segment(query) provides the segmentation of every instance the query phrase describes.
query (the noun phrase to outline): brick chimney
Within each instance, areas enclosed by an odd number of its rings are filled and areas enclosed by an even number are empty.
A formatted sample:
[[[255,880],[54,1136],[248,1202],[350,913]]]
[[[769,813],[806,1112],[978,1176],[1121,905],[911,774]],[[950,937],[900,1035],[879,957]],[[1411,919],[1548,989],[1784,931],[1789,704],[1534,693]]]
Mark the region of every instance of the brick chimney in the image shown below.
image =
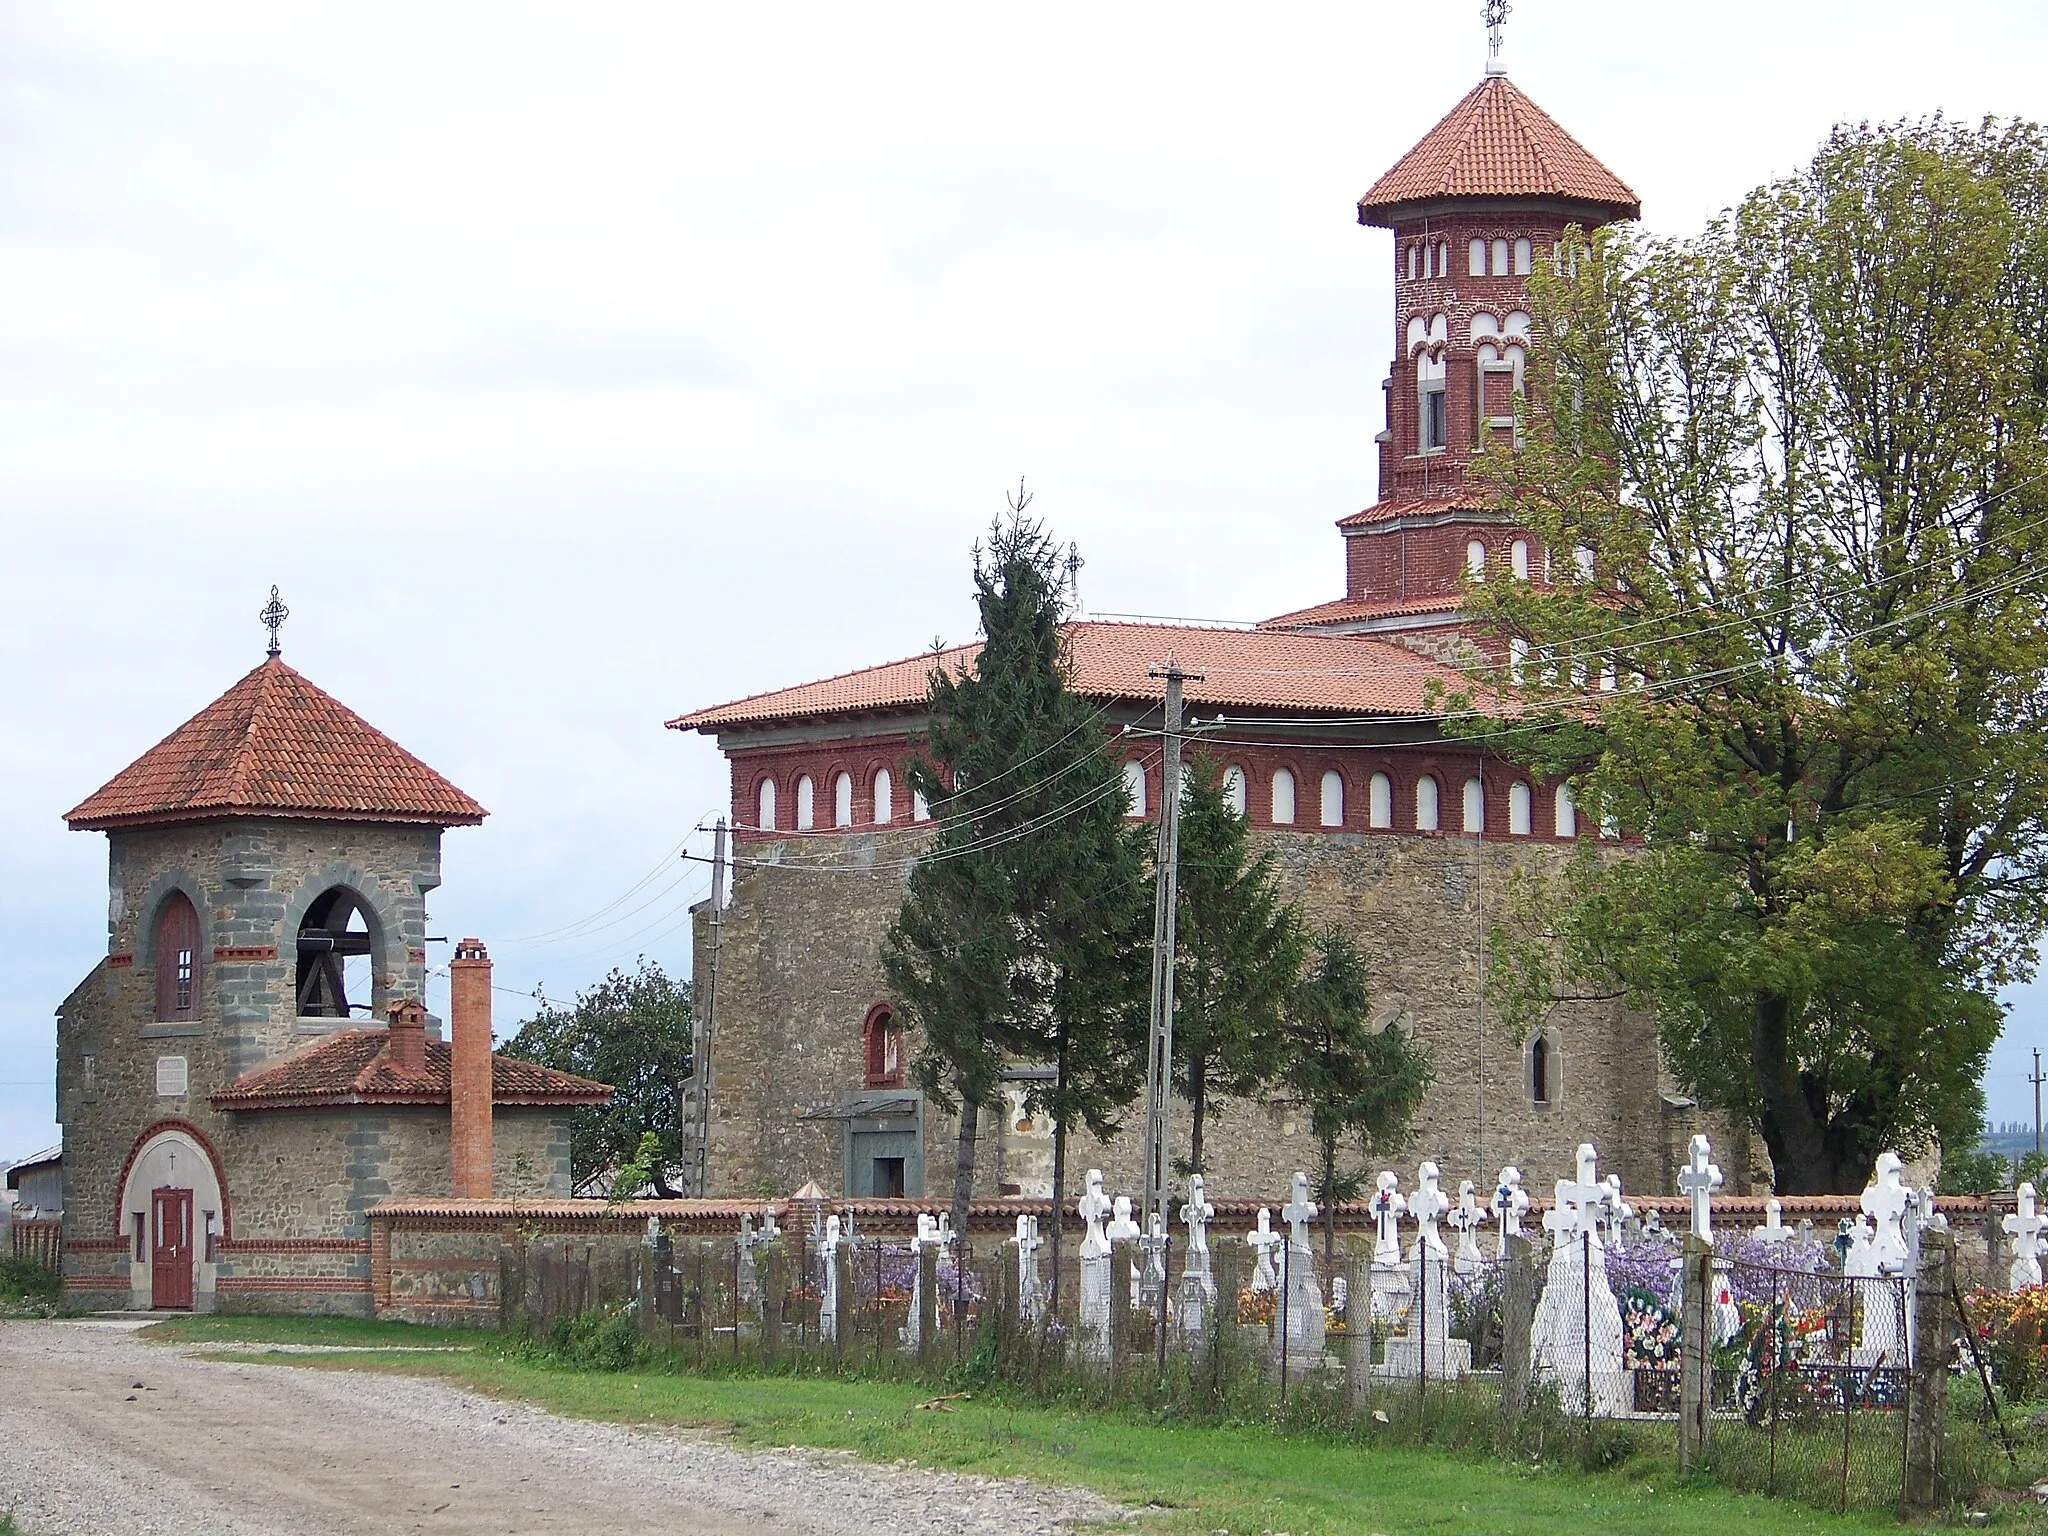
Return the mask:
[[[418,999],[406,998],[392,1005],[388,1010],[389,1030],[388,1057],[393,1064],[407,1071],[418,1072],[425,1068],[425,1028],[426,1010]]]
[[[457,947],[451,965],[451,1156],[453,1191],[458,1198],[489,1198],[492,1192],[492,965],[484,945],[476,938],[464,938]]]

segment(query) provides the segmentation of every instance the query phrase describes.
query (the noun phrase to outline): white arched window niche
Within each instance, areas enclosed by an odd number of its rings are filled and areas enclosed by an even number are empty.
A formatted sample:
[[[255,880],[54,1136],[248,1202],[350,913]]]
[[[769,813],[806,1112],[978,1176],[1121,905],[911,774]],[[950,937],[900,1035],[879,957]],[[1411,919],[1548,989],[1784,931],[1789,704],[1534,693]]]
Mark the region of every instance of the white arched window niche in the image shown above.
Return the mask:
[[[854,785],[850,773],[842,771],[834,777],[834,827],[847,828],[853,824],[854,799]]]
[[[1516,580],[1528,580],[1530,575],[1530,553],[1528,541],[1523,539],[1516,539],[1511,543],[1510,550],[1511,573]]]
[[[1235,815],[1241,818],[1246,816],[1248,807],[1247,778],[1244,768],[1233,764],[1226,768],[1222,783],[1223,797]]]
[[[1581,580],[1589,581],[1594,578],[1596,561],[1595,552],[1590,546],[1581,545],[1575,549],[1574,558],[1577,574]]]
[[[1375,829],[1388,829],[1392,827],[1392,782],[1390,776],[1382,771],[1371,775],[1369,787],[1369,825]]]
[[[1487,554],[1485,543],[1479,539],[1475,538],[1468,541],[1466,547],[1466,566],[1468,574],[1475,580],[1484,580]]]
[[[1509,672],[1512,680],[1520,681],[1527,675],[1530,656],[1530,648],[1528,642],[1520,637],[1514,637],[1509,640],[1507,649]]]
[[[1284,767],[1274,770],[1271,786],[1271,819],[1277,825],[1293,825],[1296,819],[1296,780],[1292,772]]]
[[[1320,795],[1320,824],[1326,828],[1338,828],[1344,825],[1344,780],[1336,769],[1325,770],[1321,778]]]
[[[1562,838],[1576,838],[1578,834],[1577,815],[1574,797],[1569,785],[1558,785],[1554,798],[1554,831],[1556,836]]]
[[[764,778],[757,788],[757,827],[764,831],[774,831],[777,824],[777,794],[775,781],[771,778]]]
[[[1533,791],[1527,782],[1516,782],[1509,789],[1509,833],[1515,836],[1528,836],[1532,834],[1533,824]]]
[[[1462,829],[1469,834],[1483,834],[1485,823],[1485,799],[1483,782],[1477,775],[1465,780],[1462,797]]]
[[[1406,274],[1408,279],[1412,281],[1417,279],[1420,274],[1420,253],[1421,249],[1419,245],[1411,243],[1407,248],[1406,257]]]
[[[1523,236],[1514,242],[1514,274],[1520,276],[1531,275],[1532,268],[1533,249],[1531,240]]]
[[[1132,819],[1143,819],[1148,812],[1146,776],[1144,765],[1135,758],[1123,764],[1123,775],[1128,804],[1127,815]]]
[[[927,822],[932,818],[929,803],[922,792],[913,790],[912,807],[913,822]]]
[[[893,818],[893,776],[887,768],[880,768],[875,775],[873,785],[873,822],[878,825],[889,824]]]
[[[814,785],[809,775],[803,775],[798,778],[795,788],[796,810],[796,830],[809,832],[814,826]]]
[[[1450,259],[1449,255],[1450,249],[1449,242],[1438,242],[1437,251],[1436,276],[1443,277],[1448,275]]]
[[[1476,237],[1470,240],[1468,256],[1468,276],[1485,276],[1487,247],[1485,239]]]
[[[1416,827],[1418,831],[1433,832],[1440,828],[1440,797],[1438,781],[1432,776],[1425,775],[1417,781],[1415,796],[1415,811]]]
[[[1492,243],[1492,256],[1493,276],[1509,276],[1510,245],[1506,238],[1495,238]]]

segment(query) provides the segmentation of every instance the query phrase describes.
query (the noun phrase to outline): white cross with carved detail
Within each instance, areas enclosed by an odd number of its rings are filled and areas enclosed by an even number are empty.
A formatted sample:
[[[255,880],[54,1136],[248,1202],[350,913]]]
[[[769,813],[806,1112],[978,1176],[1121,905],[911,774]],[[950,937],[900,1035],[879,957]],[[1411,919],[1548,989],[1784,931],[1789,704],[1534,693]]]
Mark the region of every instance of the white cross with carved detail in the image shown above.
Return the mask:
[[[1788,1240],[1794,1234],[1782,1225],[1782,1202],[1775,1197],[1767,1201],[1765,1224],[1752,1229],[1751,1235],[1758,1242],[1768,1245],[1774,1245]]]
[[[1308,1251],[1310,1244],[1307,1228],[1318,1214],[1319,1208],[1309,1197],[1307,1174],[1297,1170],[1293,1176],[1290,1202],[1281,1211],[1282,1218],[1289,1224],[1289,1245],[1297,1250]]]
[[[1246,1244],[1254,1250],[1256,1258],[1252,1289],[1271,1289],[1277,1277],[1271,1258],[1272,1252],[1284,1239],[1282,1235],[1271,1230],[1271,1209],[1262,1207],[1258,1213],[1255,1229],[1246,1236]]]
[[[1408,1202],[1409,1212],[1418,1224],[1417,1249],[1438,1257],[1444,1256],[1447,1251],[1437,1228],[1438,1219],[1449,1209],[1450,1202],[1439,1187],[1440,1171],[1434,1161],[1425,1161],[1418,1168],[1418,1186]]]
[[[763,1243],[773,1242],[781,1236],[773,1207],[764,1209],[763,1221],[757,1239]]]
[[[1604,1181],[1609,1191],[1607,1213],[1608,1247],[1617,1254],[1624,1252],[1623,1224],[1635,1215],[1633,1209],[1623,1198],[1621,1182],[1618,1175],[1610,1174]]]
[[[1197,1174],[1189,1178],[1188,1196],[1181,1213],[1181,1220],[1188,1230],[1188,1257],[1191,1261],[1197,1253],[1206,1255],[1208,1251],[1207,1226],[1215,1217],[1215,1208],[1206,1200],[1205,1185],[1201,1175]]]
[[[1521,1236],[1520,1219],[1531,1204],[1519,1169],[1511,1165],[1502,1169],[1489,1208],[1499,1225],[1497,1257],[1505,1259],[1508,1238]]]
[[[1597,1153],[1591,1143],[1581,1143],[1576,1152],[1577,1180],[1556,1180],[1554,1208],[1544,1214],[1543,1227],[1559,1237],[1577,1237],[1589,1233],[1597,1245],[1600,1216],[1609,1192],[1606,1185],[1597,1177]]]
[[[1369,1206],[1376,1222],[1376,1238],[1373,1260],[1374,1264],[1396,1264],[1400,1263],[1398,1229],[1399,1218],[1407,1209],[1407,1202],[1398,1189],[1398,1177],[1390,1170],[1381,1172],[1376,1181],[1376,1189]]]
[[[1140,1235],[1140,1229],[1131,1216],[1132,1204],[1129,1196],[1119,1194],[1113,1202],[1113,1217],[1104,1235],[1110,1243],[1136,1240]]]
[[[1487,1220],[1487,1212],[1477,1203],[1475,1186],[1472,1180],[1463,1180],[1460,1184],[1457,1203],[1446,1216],[1445,1222],[1458,1236],[1457,1261],[1462,1271],[1469,1272],[1478,1268],[1483,1261],[1476,1239],[1476,1231]]]
[[[1691,1137],[1689,1163],[1678,1175],[1678,1191],[1689,1196],[1691,1201],[1691,1229],[1694,1236],[1710,1245],[1714,1240],[1711,1224],[1710,1197],[1724,1182],[1722,1172],[1711,1160],[1710,1140],[1702,1133]]]
[[[1103,1188],[1103,1177],[1100,1169],[1090,1169],[1086,1176],[1084,1193],[1077,1205],[1077,1215],[1087,1224],[1081,1247],[1082,1257],[1095,1257],[1108,1254],[1108,1242],[1103,1229],[1103,1219],[1111,1213],[1112,1205]]]
[[[2013,1267],[2016,1277],[2024,1266],[2032,1266],[2028,1283],[2040,1284],[2039,1262],[2043,1246],[2041,1234],[2048,1225],[2048,1219],[2037,1214],[2037,1193],[2031,1181],[2020,1184],[2017,1193],[2017,1213],[2003,1218],[2002,1229],[2013,1241]]]

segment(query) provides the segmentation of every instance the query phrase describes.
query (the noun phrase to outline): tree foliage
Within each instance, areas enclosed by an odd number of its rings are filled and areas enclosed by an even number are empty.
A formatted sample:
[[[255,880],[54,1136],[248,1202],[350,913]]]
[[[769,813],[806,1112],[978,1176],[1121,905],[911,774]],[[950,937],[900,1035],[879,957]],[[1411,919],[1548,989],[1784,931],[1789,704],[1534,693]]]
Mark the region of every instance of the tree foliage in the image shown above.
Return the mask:
[[[505,1046],[506,1054],[613,1085],[615,1093],[608,1105],[575,1109],[571,1124],[571,1173],[576,1186],[624,1168],[647,1167],[644,1177],[664,1199],[678,1196],[668,1176],[683,1166],[682,1091],[691,1074],[693,1015],[690,983],[672,981],[658,963],[641,956],[631,975],[614,968],[598,986],[581,993],[566,1007],[552,1004],[541,994],[539,1012],[523,1023]],[[651,1158],[643,1141],[654,1138]]]
[[[979,1110],[995,1102],[1006,1062],[1044,1064],[1052,1074],[1027,1084],[1027,1105],[1055,1119],[1055,1190],[1062,1186],[1067,1126],[1083,1124],[1106,1136],[1138,1090],[1144,1054],[1143,947],[1148,915],[1144,829],[1131,825],[1120,767],[1110,758],[1102,711],[1069,690],[1061,551],[1042,524],[1024,514],[1030,498],[1021,492],[974,557],[974,584],[983,643],[971,671],[934,666],[929,682],[928,726],[906,776],[930,806],[936,828],[884,943],[883,966],[905,1015],[921,1031],[914,1075],[936,1102],[961,1114],[953,1196],[953,1224],[964,1231]]]
[[[1324,1211],[1326,1256],[1333,1251],[1335,1202],[1354,1198],[1363,1185],[1364,1163],[1347,1167],[1343,1151],[1354,1144],[1364,1157],[1393,1152],[1404,1142],[1434,1075],[1428,1058],[1396,1023],[1374,1032],[1370,1027],[1369,967],[1355,943],[1341,930],[1329,925],[1313,935],[1308,965],[1284,1015],[1281,1082],[1309,1114],[1311,1134],[1319,1152],[1313,1190]]]
[[[1203,1172],[1206,1129],[1221,1100],[1254,1096],[1274,1081],[1286,1059],[1285,1012],[1301,974],[1304,946],[1300,913],[1279,894],[1275,856],[1270,849],[1252,853],[1247,819],[1235,810],[1226,792],[1221,765],[1199,753],[1190,761],[1181,807],[1174,1045],[1176,1088],[1190,1108],[1188,1172]]]
[[[1980,1073],[2000,1023],[1996,989],[2031,972],[2043,922],[2048,793],[2048,641],[2038,563],[2048,545],[2048,145],[2033,125],[1936,120],[1838,129],[1801,173],[1761,188],[1695,240],[1608,231],[1532,283],[1539,334],[1524,441],[1488,470],[1519,516],[1555,552],[1550,583],[1475,582],[1473,608],[1528,648],[1514,679],[1528,705],[1497,745],[1572,783],[1582,808],[1641,837],[1636,858],[1581,857],[1558,889],[1525,889],[1521,917],[1501,934],[1495,995],[1526,1028],[1561,997],[1618,996],[1655,1012],[1666,1058],[1689,1092],[1752,1120],[1770,1150],[1780,1192],[1850,1191],[1864,1183],[1877,1150],[1966,1141],[1981,1117]]]

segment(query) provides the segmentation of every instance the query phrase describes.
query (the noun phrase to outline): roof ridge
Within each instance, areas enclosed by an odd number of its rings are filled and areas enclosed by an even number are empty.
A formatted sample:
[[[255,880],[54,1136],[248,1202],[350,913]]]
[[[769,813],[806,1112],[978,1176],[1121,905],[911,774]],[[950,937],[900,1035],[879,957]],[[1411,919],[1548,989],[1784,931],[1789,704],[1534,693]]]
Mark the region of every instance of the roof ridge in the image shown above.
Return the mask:
[[[936,662],[959,653],[978,651],[983,641],[978,640],[924,651],[885,662],[849,669],[799,686],[820,686],[904,666],[927,657]],[[790,685],[763,689],[708,708],[729,709],[788,691]],[[680,729],[683,722],[707,711],[693,709],[663,723],[665,728]]]

